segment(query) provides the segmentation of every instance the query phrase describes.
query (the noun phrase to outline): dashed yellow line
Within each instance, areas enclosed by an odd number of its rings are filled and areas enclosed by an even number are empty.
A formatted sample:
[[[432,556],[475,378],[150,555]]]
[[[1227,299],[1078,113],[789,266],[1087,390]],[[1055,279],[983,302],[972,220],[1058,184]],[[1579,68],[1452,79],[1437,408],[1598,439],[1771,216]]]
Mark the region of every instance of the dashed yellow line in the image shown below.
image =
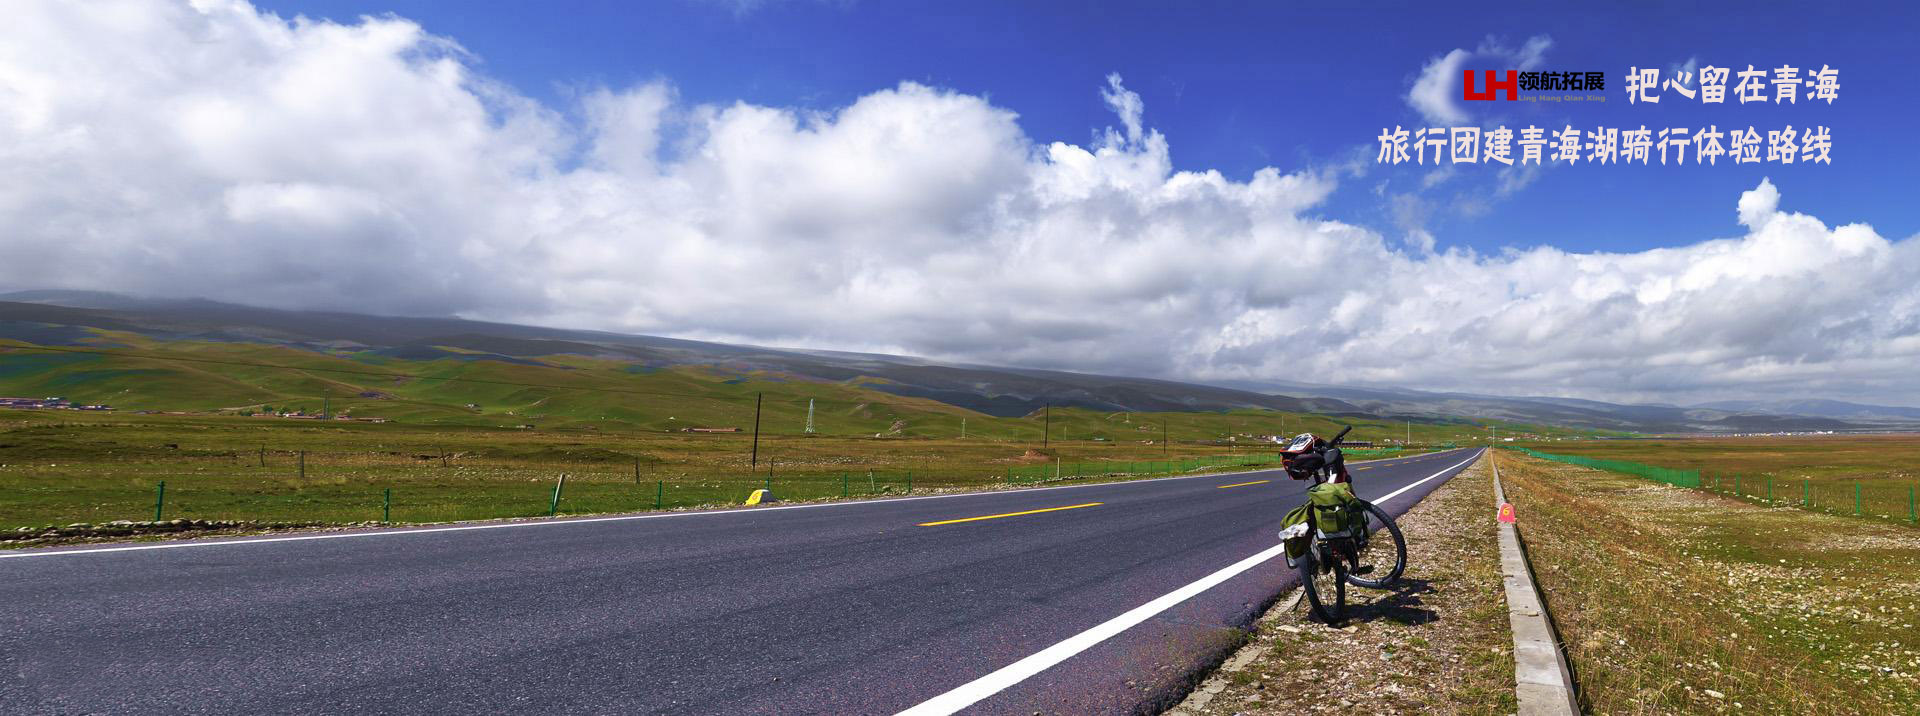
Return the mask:
[[[1219,489],[1223,489],[1237,487],[1255,485],[1271,482],[1271,480],[1258,480],[1256,481],[1252,481],[1218,486]]]
[[[1102,505],[1103,501],[1090,503],[1007,513],[972,517],[949,520],[921,523],[917,526],[927,527],[1003,518],[1066,510],[1085,508]]]

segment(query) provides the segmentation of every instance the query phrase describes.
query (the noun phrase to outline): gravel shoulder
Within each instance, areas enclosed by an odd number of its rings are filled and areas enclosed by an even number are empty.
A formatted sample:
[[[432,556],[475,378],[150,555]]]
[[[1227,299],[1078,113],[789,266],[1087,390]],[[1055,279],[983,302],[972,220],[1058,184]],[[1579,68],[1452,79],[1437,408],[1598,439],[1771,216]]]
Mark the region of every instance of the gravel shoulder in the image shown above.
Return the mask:
[[[1437,490],[1397,520],[1408,540],[1409,566],[1398,590],[1382,591],[1349,588],[1349,621],[1332,627],[1311,619],[1296,590],[1258,620],[1254,637],[1169,714],[1188,716],[1223,714],[1372,713],[1503,714],[1514,712],[1512,643],[1500,573],[1490,472],[1484,459]]]

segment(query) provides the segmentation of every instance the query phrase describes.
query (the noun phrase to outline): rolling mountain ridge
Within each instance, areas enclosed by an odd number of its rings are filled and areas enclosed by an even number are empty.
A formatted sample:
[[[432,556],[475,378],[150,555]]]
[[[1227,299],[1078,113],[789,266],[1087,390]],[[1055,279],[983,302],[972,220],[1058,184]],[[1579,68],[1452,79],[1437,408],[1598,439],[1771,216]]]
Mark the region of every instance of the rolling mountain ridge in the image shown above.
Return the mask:
[[[1566,398],[1507,397],[1388,388],[1359,388],[1279,382],[1223,382],[1215,384],[938,362],[903,356],[747,346],[598,331],[558,329],[450,318],[376,316],[336,312],[269,309],[193,299],[147,299],[108,293],[40,290],[0,294],[0,338],[44,345],[79,345],[96,330],[127,332],[160,340],[274,345],[323,352],[357,351],[404,360],[456,359],[540,365],[544,356],[580,356],[621,362],[638,371],[696,365],[732,373],[766,372],[825,382],[862,381],[863,387],[897,395],[935,400],[1002,417],[1027,414],[1046,405],[1109,411],[1219,411],[1250,408],[1426,421],[1489,419],[1630,432],[1743,432],[1902,429],[1920,426],[1920,409],[1821,401],[1730,401],[1697,406],[1625,405]]]

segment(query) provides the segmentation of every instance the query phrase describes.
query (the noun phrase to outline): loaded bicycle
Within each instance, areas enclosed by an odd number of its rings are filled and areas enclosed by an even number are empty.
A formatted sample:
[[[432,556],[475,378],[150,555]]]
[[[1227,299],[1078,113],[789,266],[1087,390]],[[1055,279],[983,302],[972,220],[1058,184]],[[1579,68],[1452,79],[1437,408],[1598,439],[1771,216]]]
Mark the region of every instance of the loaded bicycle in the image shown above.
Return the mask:
[[[1353,427],[1347,426],[1330,441],[1305,432],[1289,441],[1281,453],[1283,465],[1291,479],[1312,481],[1307,503],[1287,514],[1280,537],[1287,545],[1287,563],[1298,571],[1313,615],[1330,624],[1345,618],[1346,584],[1373,589],[1389,589],[1404,572],[1407,556],[1404,536],[1393,518],[1375,504],[1354,496],[1340,443]]]

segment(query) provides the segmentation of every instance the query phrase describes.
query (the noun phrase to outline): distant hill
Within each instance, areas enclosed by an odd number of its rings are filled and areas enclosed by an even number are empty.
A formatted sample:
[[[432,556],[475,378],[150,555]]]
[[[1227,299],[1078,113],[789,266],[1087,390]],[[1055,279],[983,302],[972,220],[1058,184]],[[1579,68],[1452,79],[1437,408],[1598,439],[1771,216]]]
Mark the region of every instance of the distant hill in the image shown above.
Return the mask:
[[[109,293],[41,290],[0,294],[0,338],[50,346],[99,346],[128,342],[222,344],[231,355],[376,367],[383,361],[420,361],[478,374],[544,371],[583,380],[599,371],[702,371],[719,375],[776,375],[808,383],[853,385],[864,391],[926,400],[998,417],[1025,416],[1048,405],[1100,411],[1222,411],[1256,409],[1417,421],[1498,420],[1600,430],[1648,432],[1730,432],[1867,429],[1920,425],[1920,410],[1819,401],[1795,401],[1789,404],[1727,403],[1693,407],[1617,404],[1560,398],[1517,398],[1385,388],[1352,388],[1276,382],[1204,384],[1140,378],[936,362],[902,356],[746,346],[597,331],[558,329],[447,318],[391,317],[334,312],[269,309],[192,299],[148,299]],[[153,365],[116,365],[91,373],[71,368],[45,390],[92,381],[127,381],[130,370],[174,382],[184,395],[194,394],[193,377]],[[256,387],[255,392],[330,391],[325,372],[315,372],[313,386]],[[231,382],[245,370],[200,371],[198,380]],[[236,384],[222,402],[247,401],[248,389]],[[0,387],[10,374],[0,363]],[[43,356],[36,361],[73,360]],[[358,386],[377,393],[388,388]]]
[[[1891,413],[1835,415],[1831,413],[1736,405],[1687,407],[1643,404],[1617,404],[1580,399],[1545,397],[1512,397],[1388,388],[1355,388],[1280,382],[1232,382],[1224,385],[1246,390],[1284,392],[1302,397],[1339,400],[1370,414],[1397,415],[1449,415],[1475,419],[1504,420],[1603,430],[1667,433],[1740,433],[1831,430],[1836,431],[1908,429],[1920,427],[1920,414],[1909,417]]]

